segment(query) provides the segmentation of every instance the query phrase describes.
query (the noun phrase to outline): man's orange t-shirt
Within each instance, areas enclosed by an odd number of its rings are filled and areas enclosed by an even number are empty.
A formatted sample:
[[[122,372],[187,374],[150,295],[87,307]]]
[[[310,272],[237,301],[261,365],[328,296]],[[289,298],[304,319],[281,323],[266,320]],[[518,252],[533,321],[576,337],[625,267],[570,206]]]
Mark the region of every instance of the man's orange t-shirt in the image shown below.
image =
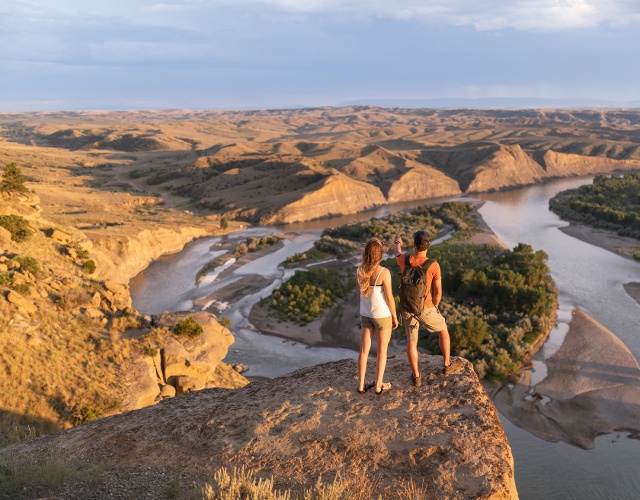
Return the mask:
[[[425,302],[425,307],[427,308],[434,307],[432,295],[433,295],[432,286],[433,281],[441,280],[441,272],[439,263],[437,261],[431,265],[427,271],[426,282],[427,290],[431,291],[428,293]],[[427,256],[423,257],[414,254],[410,256],[410,264],[414,267],[420,267],[430,258]],[[405,267],[405,254],[402,254],[396,257],[396,261],[400,268],[402,274]]]

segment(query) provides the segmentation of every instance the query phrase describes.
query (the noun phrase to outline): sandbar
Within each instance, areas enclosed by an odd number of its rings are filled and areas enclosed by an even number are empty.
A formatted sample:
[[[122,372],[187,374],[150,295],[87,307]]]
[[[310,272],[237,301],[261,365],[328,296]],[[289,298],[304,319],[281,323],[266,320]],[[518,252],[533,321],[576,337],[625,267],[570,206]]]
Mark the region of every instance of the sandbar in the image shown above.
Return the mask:
[[[599,247],[617,254],[628,259],[634,260],[633,255],[633,249],[640,249],[640,241],[633,238],[621,236],[612,231],[596,228],[582,224],[571,222],[569,226],[561,227],[560,231],[570,236],[592,245]]]
[[[602,434],[623,430],[637,433],[640,429],[640,366],[628,348],[609,330],[579,309],[575,309],[569,325],[569,330],[562,345],[554,355],[546,361],[547,377],[534,387],[530,386],[530,372],[524,372],[516,384],[505,384],[493,396],[494,404],[512,423],[548,441],[562,441],[588,449],[593,448],[595,437]]]

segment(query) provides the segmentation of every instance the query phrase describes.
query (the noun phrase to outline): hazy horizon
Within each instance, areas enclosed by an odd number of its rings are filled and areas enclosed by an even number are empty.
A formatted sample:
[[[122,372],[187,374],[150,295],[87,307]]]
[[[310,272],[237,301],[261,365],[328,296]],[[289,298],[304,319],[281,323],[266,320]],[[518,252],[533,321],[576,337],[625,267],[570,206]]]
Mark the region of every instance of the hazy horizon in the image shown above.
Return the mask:
[[[147,109],[250,109],[336,106],[351,102],[402,100],[406,101],[514,99],[583,102],[585,106],[623,106],[640,104],[640,65],[636,65],[636,47],[640,46],[640,2],[620,0],[515,0],[507,4],[493,0],[388,0],[382,3],[360,0],[312,0],[303,3],[290,0],[188,0],[157,2],[150,0],[97,0],[88,4],[80,0],[61,0],[49,6],[26,0],[19,0],[0,6],[0,111]]]

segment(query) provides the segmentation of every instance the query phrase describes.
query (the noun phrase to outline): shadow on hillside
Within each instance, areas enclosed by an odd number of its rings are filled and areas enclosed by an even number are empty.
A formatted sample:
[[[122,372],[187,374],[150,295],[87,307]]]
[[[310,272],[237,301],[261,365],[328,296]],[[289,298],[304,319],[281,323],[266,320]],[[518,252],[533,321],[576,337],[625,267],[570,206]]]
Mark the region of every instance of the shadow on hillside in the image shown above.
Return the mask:
[[[20,414],[2,409],[0,409],[0,448],[13,444],[33,439],[40,436],[57,432],[60,428],[58,423],[48,419]]]

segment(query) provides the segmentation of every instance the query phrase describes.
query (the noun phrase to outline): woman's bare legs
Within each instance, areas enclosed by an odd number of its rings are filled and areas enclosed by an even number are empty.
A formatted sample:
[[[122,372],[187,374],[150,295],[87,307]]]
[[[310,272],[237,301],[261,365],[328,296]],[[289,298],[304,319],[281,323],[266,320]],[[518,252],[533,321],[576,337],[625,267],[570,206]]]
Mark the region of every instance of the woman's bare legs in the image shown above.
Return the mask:
[[[359,356],[358,360],[359,372],[359,389],[362,391],[365,387],[365,379],[367,366],[367,362],[372,342],[373,333],[374,333],[373,329],[369,328],[362,328],[361,333],[361,344]]]
[[[377,334],[377,353],[376,376],[376,391],[379,392],[383,386],[383,379],[386,366],[388,345],[391,337],[392,329],[388,329],[380,330]]]

